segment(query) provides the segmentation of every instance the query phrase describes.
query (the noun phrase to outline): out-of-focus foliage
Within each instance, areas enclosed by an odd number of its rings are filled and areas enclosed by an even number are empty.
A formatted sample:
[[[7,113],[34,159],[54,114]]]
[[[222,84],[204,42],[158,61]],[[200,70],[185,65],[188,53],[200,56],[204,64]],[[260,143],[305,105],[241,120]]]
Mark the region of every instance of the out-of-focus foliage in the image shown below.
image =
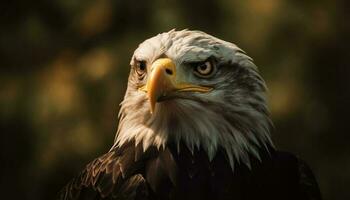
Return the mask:
[[[185,28],[202,30],[223,39],[236,43],[254,58],[268,84],[271,110],[276,129],[273,135],[277,147],[298,154],[309,163],[315,172],[325,199],[349,199],[350,172],[349,139],[350,69],[348,65],[349,52],[349,1],[343,0],[334,1],[250,0],[240,1],[218,0],[195,0],[143,1],[99,0],[57,0],[47,1],[3,0],[0,4],[0,80],[1,164],[1,199],[51,199],[61,187],[91,160],[109,149],[113,141],[117,125],[118,105],[122,99],[126,87],[130,57],[139,43],[151,36],[174,28],[181,29]]]

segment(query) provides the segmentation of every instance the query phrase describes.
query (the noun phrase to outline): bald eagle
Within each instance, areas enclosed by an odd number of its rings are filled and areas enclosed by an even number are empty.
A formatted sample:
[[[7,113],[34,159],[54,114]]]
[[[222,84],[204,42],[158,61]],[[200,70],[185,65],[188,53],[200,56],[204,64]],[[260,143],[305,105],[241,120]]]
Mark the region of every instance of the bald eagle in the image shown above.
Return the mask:
[[[252,59],[242,50],[232,43],[224,41],[203,32],[184,30],[180,31],[172,30],[148,39],[139,45],[131,59],[131,67],[126,94],[121,104],[118,128],[114,143],[110,151],[88,164],[84,170],[66,185],[58,195],[58,199],[113,199],[128,200],[135,199],[160,200],[233,199],[237,200],[259,199],[280,200],[321,199],[319,188],[311,170],[302,160],[289,153],[276,150],[270,138],[271,122],[265,96],[266,88],[265,83]]]

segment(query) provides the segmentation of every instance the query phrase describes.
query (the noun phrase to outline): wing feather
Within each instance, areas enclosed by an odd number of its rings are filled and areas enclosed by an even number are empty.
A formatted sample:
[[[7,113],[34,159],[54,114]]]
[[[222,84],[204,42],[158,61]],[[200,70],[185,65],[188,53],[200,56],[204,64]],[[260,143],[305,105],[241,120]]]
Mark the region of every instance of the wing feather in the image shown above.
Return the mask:
[[[136,195],[134,191],[138,190],[143,194],[148,194],[148,191],[141,191],[147,189],[145,181],[140,172],[144,164],[143,163],[141,158],[147,154],[139,155],[138,154],[139,160],[135,160],[135,145],[131,144],[127,144],[127,147],[123,146],[112,150],[96,159],[87,165],[85,169],[75,178],[68,183],[59,194],[58,199],[65,200],[94,199],[135,199]]]
[[[306,198],[306,199],[315,200],[321,200],[321,193],[318,184],[314,175],[312,171],[305,161],[298,159],[299,177],[299,184],[301,192]]]

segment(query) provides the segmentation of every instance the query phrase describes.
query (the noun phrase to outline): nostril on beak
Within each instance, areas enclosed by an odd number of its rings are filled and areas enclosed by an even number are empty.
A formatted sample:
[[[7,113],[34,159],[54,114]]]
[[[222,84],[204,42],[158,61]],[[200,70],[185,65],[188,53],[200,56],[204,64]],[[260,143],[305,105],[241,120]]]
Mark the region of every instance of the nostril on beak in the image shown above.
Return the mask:
[[[173,73],[174,72],[170,69],[166,68],[165,71],[168,75],[172,75]]]

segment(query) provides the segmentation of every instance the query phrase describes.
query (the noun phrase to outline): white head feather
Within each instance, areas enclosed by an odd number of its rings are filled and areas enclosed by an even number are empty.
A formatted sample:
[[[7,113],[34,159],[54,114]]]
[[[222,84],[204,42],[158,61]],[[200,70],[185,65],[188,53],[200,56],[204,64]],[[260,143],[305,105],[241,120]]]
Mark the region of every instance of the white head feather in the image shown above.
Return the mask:
[[[241,161],[249,167],[250,163],[249,154],[259,159],[259,149],[268,146],[273,146],[270,137],[271,122],[268,116],[269,112],[266,103],[265,93],[266,89],[265,84],[251,58],[235,45],[202,32],[185,30],[179,31],[172,30],[151,38],[140,44],[136,50],[131,61],[132,66],[135,59],[144,60],[151,63],[161,56],[165,55],[174,61],[178,71],[186,74],[184,63],[204,61],[212,56],[217,61],[218,73],[214,80],[199,80],[206,83],[216,85],[213,91],[206,93],[187,93],[182,97],[158,103],[155,112],[151,114],[147,96],[137,89],[137,79],[134,75],[133,71],[130,73],[128,87],[124,100],[121,104],[119,125],[114,146],[119,146],[126,142],[133,140],[143,145],[144,150],[153,145],[159,148],[164,147],[169,141],[179,144],[182,140],[192,152],[196,148],[203,148],[207,153],[210,160],[214,157],[219,147],[225,149],[232,168],[233,168],[235,161]],[[186,78],[190,81],[194,82],[198,81],[189,74]]]

